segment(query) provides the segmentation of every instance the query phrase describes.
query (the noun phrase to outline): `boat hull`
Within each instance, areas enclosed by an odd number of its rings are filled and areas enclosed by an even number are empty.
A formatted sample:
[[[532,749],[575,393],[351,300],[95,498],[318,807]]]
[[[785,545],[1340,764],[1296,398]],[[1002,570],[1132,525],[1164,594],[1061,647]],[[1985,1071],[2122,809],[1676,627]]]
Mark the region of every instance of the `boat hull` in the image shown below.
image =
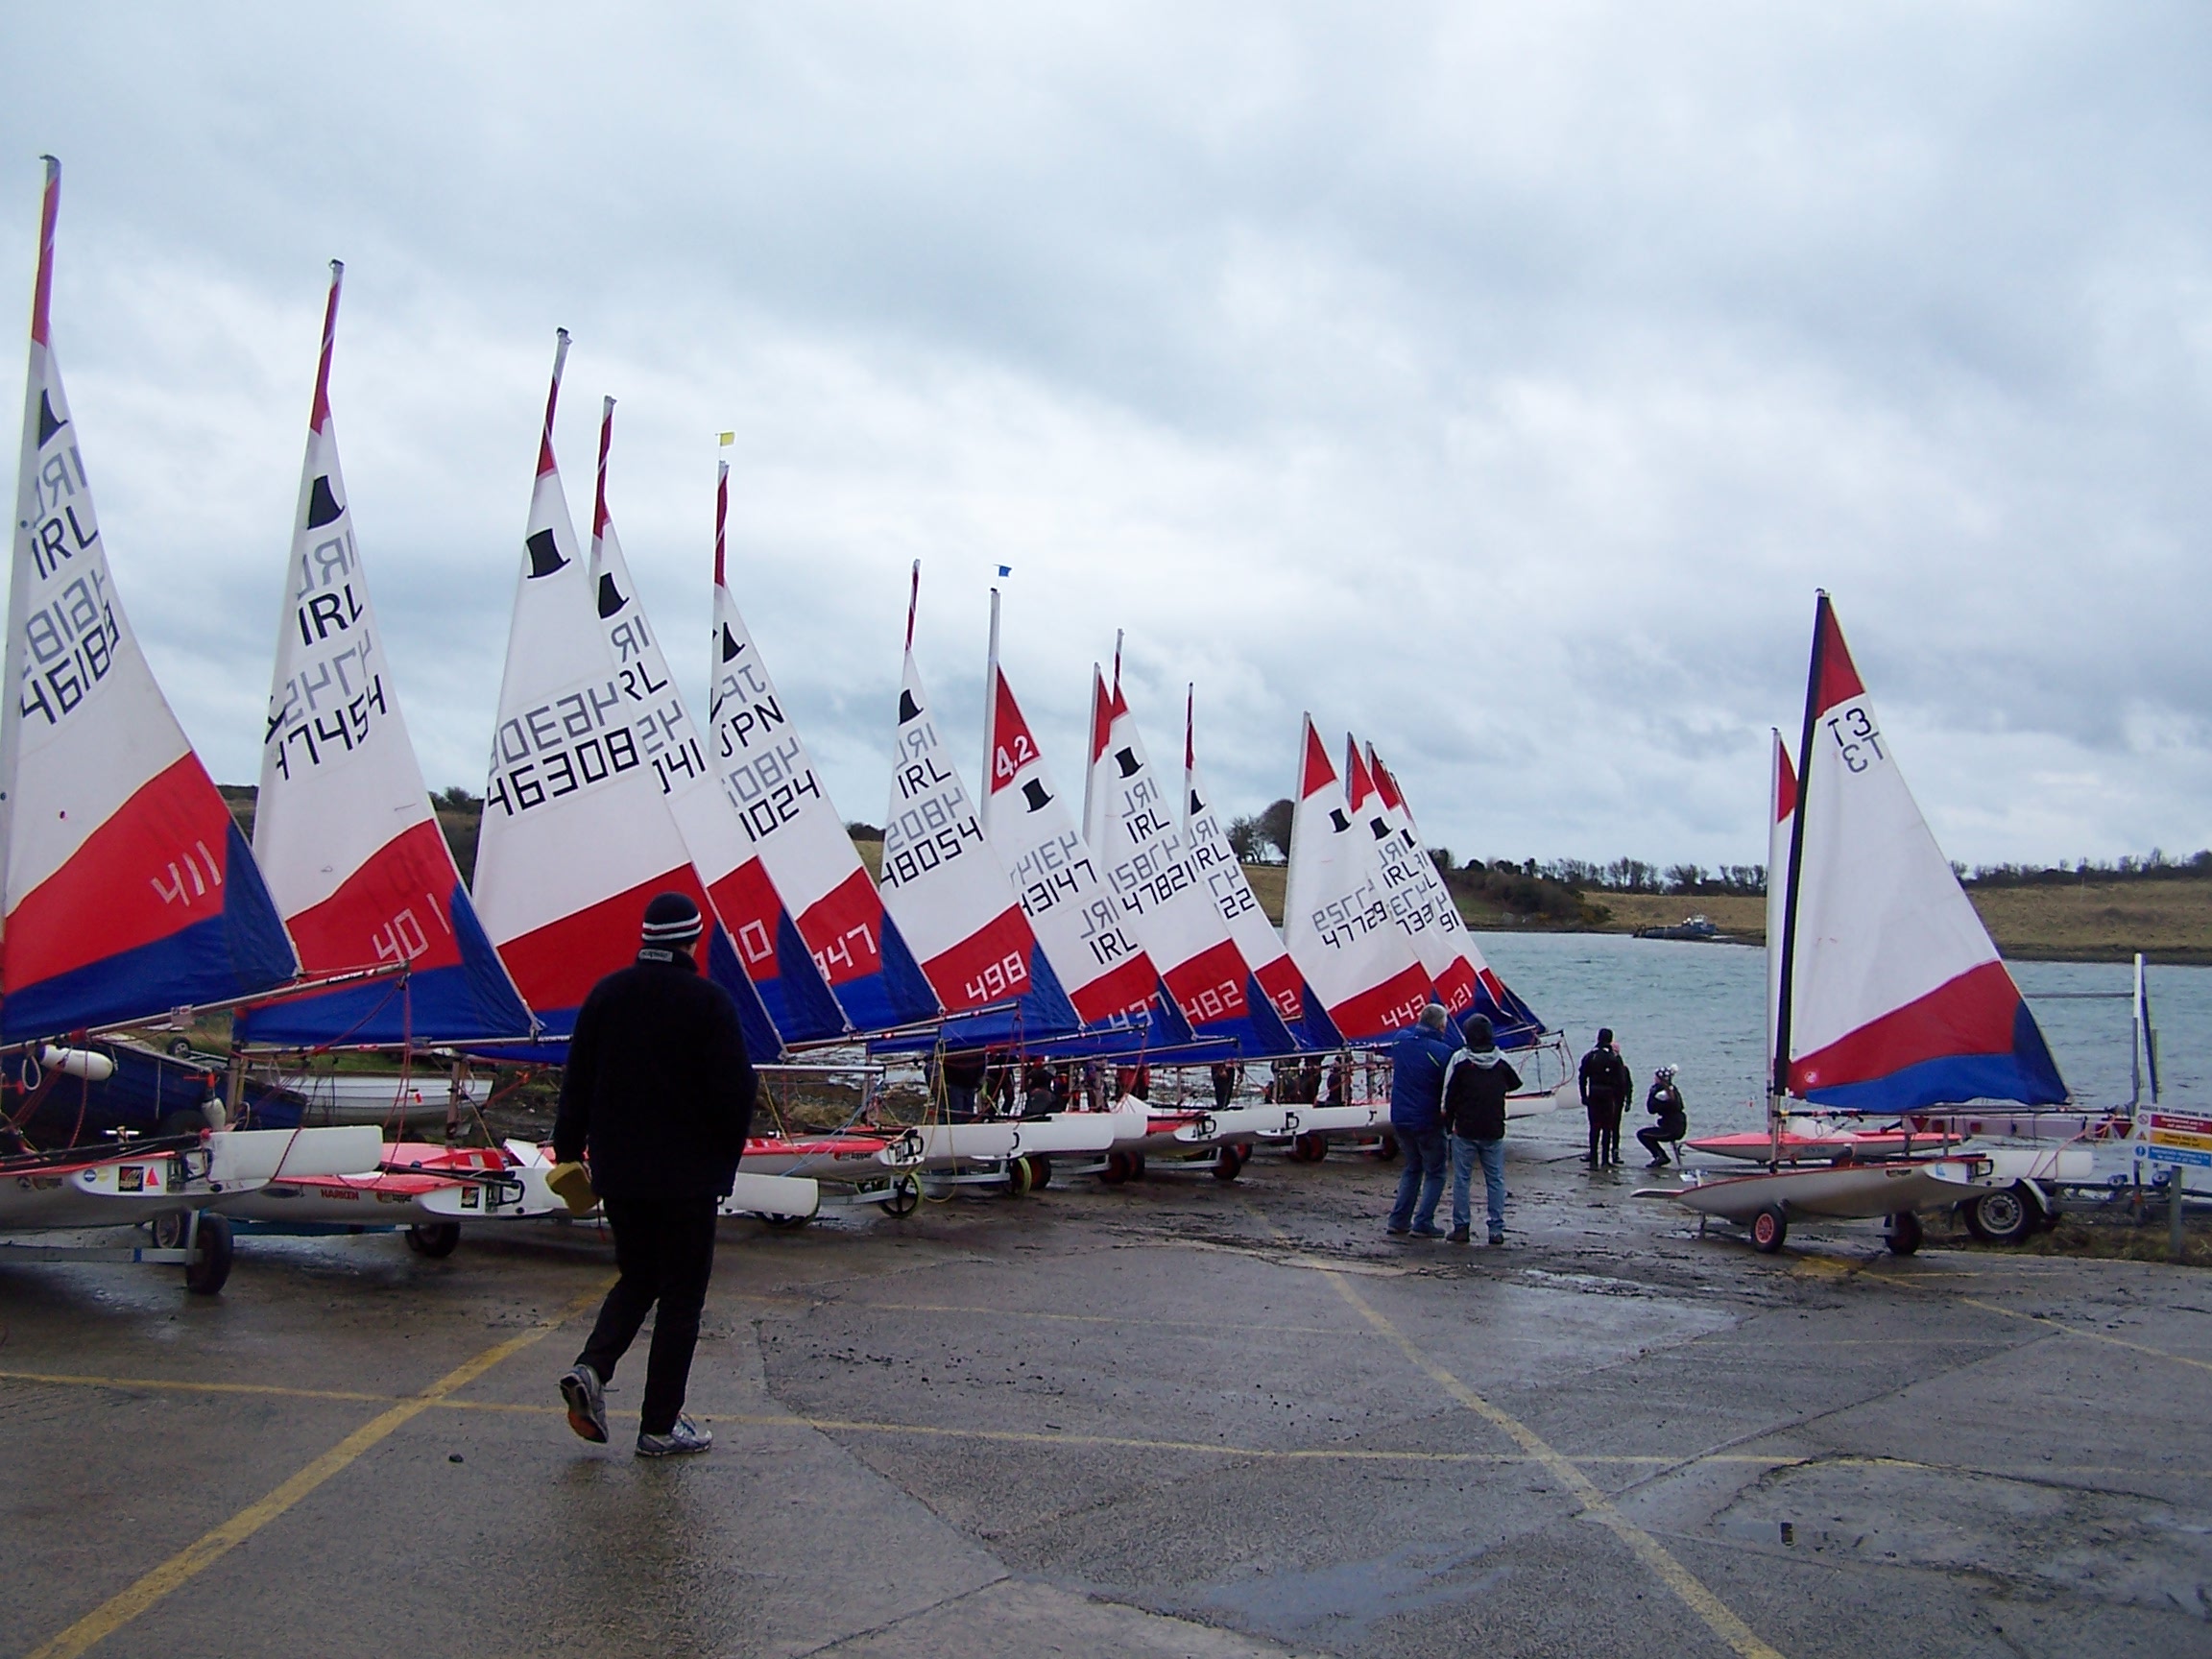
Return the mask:
[[[1947,1159],[1934,1161],[1834,1165],[1787,1168],[1699,1180],[1679,1189],[1645,1189],[1637,1195],[1667,1198],[1699,1214],[1743,1224],[1771,1207],[1790,1214],[1844,1219],[1874,1218],[1968,1199],[1990,1189],[1987,1162],[1978,1159]]]

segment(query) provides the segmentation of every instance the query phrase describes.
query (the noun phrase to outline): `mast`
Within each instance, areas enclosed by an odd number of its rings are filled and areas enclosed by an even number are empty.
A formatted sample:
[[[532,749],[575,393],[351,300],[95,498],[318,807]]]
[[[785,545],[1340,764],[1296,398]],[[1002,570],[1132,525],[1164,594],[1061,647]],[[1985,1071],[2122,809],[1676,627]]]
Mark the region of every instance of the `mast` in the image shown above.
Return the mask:
[[[12,537],[4,665],[0,670],[6,695],[0,697],[0,935],[4,932],[21,715],[20,692],[27,644],[23,617],[29,602],[31,567],[19,541]],[[35,486],[39,442],[40,393],[45,377],[38,372],[40,356],[48,350],[52,275],[59,200],[60,161],[44,155],[41,217],[31,327],[30,367],[27,373],[18,483],[18,538],[25,533],[20,526],[36,520],[22,496]]]
[[[1813,752],[1830,609],[1828,593],[1816,589],[1816,611],[1798,757],[1796,811],[1792,822],[1782,938],[1768,1092],[1768,1115],[1772,1161],[1779,1163],[1780,1142],[1787,1117],[1797,915]]]
[[[988,803],[997,784],[994,769],[996,757],[996,719],[998,697],[1000,628],[1000,591],[995,585],[990,590],[989,624],[983,718],[984,762],[982,771],[983,800]]]

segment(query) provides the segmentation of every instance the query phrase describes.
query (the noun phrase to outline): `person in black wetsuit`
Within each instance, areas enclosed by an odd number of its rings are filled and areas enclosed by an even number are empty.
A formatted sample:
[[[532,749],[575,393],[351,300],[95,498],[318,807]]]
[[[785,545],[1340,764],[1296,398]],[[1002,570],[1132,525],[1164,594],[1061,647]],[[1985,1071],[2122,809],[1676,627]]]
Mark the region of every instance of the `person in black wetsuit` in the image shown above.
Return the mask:
[[[1633,1075],[1614,1045],[1612,1028],[1599,1028],[1596,1046],[1581,1060],[1578,1076],[1580,1095],[1586,1110],[1590,1146],[1584,1161],[1594,1167],[1619,1164],[1619,1135],[1623,1112],[1633,1094]]]
[[[1655,1117],[1655,1121],[1637,1131],[1637,1138],[1651,1156],[1649,1167],[1667,1167],[1671,1162],[1664,1147],[1670,1142],[1679,1142],[1687,1133],[1686,1104],[1675,1080],[1678,1068],[1670,1064],[1658,1070],[1647,1097],[1647,1110]]]

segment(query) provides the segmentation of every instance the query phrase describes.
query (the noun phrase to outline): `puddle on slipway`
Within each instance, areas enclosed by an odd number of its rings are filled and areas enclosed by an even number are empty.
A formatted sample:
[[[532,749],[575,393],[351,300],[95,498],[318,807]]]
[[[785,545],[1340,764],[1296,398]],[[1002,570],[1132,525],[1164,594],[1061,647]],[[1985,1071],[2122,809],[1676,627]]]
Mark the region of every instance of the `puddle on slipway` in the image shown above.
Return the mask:
[[[1264,1572],[1234,1581],[1198,1587],[1190,1599],[1195,1604],[1233,1613],[1249,1629],[1287,1642],[1336,1646],[1358,1643],[1374,1623],[1390,1617],[1483,1595],[1502,1586],[1511,1570],[1503,1568],[1469,1577],[1463,1572],[1487,1551],[1409,1547],[1374,1559],[1341,1563],[1308,1571]]]

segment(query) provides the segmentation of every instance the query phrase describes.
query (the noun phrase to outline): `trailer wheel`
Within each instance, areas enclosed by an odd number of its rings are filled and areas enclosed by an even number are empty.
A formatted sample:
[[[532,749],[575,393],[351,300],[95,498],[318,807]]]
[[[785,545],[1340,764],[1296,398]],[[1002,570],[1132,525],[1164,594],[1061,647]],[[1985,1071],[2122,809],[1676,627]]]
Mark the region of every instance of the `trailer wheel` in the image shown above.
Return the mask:
[[[1025,1197],[1032,1189],[1033,1179],[1027,1159],[1017,1157],[1008,1160],[1003,1167],[1007,1182],[1007,1196],[1014,1198]]]
[[[461,1228],[458,1222],[448,1221],[437,1223],[419,1223],[410,1225],[405,1232],[406,1242],[412,1251],[428,1259],[436,1260],[451,1256],[461,1240]]]
[[[1887,1218],[1887,1242],[1890,1252],[1898,1256],[1911,1256],[1920,1247],[1924,1235],[1924,1229],[1917,1215],[1911,1212],[1900,1212]]]
[[[1043,1190],[1050,1186],[1052,1171],[1051,1161],[1045,1156],[1032,1154],[1024,1157],[1023,1162],[1028,1166],[1031,1190]]]
[[[1386,1132],[1382,1135],[1372,1154],[1378,1160],[1385,1163],[1395,1161],[1400,1154],[1400,1145],[1394,1134]]]
[[[1216,1181],[1226,1183],[1236,1181],[1244,1164],[1244,1155],[1241,1148],[1232,1145],[1224,1145],[1218,1149],[1211,1173]]]
[[[148,1223],[154,1246],[164,1249],[174,1249],[181,1247],[186,1238],[188,1217],[186,1214],[180,1212],[159,1215]]]
[[[911,1174],[902,1174],[895,1177],[892,1183],[892,1196],[883,1206],[886,1213],[898,1216],[910,1215],[918,1207],[923,1193],[919,1178]]]
[[[1319,1163],[1327,1157],[1328,1142],[1321,1134],[1313,1132],[1303,1132],[1292,1140],[1289,1156],[1295,1161],[1305,1163]]]
[[[769,1214],[762,1216],[769,1228],[781,1231],[796,1231],[805,1227],[812,1218],[808,1215]]]
[[[1144,1177],[1146,1166],[1145,1154],[1141,1151],[1131,1154],[1133,1166],[1132,1173],[1134,1178],[1141,1179]]]
[[[187,1290],[196,1294],[211,1296],[220,1292],[226,1283],[233,1262],[233,1243],[228,1218],[212,1212],[201,1212],[198,1218],[197,1235],[197,1259],[187,1263],[184,1270],[184,1281]]]
[[[1762,1253],[1771,1254],[1780,1251],[1786,1239],[1788,1225],[1786,1213],[1779,1205],[1767,1207],[1754,1215],[1750,1224],[1750,1238],[1755,1248]]]
[[[1960,1206],[1961,1217],[1969,1233],[1984,1243],[2015,1244],[2029,1236],[2038,1222],[2040,1209],[2018,1184],[1987,1191]]]
[[[1101,1181],[1110,1186],[1118,1186],[1125,1183],[1138,1174],[1140,1166],[1135,1155],[1119,1149],[1108,1151],[1103,1167],[1099,1172]]]

